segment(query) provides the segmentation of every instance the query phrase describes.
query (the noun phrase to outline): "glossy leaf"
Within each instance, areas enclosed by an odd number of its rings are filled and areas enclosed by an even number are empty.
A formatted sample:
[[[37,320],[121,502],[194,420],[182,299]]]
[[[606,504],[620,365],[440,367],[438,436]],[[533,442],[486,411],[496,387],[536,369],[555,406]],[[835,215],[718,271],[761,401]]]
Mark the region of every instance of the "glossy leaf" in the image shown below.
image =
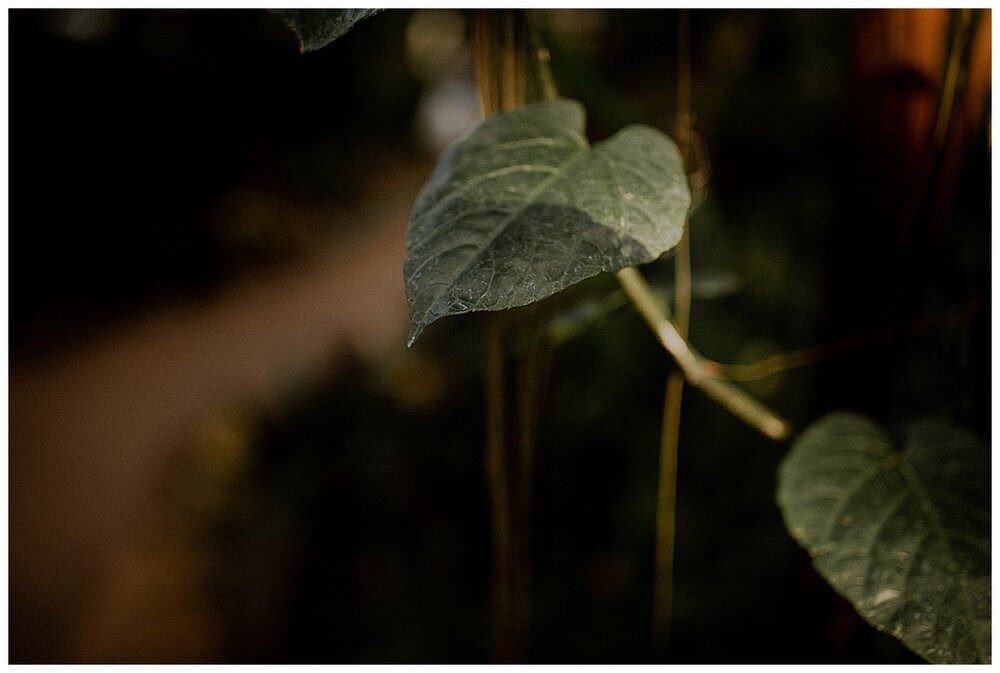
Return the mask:
[[[315,51],[346,34],[357,22],[376,13],[379,9],[274,9],[270,11],[281,18],[299,38],[301,52]]]
[[[990,455],[988,447],[971,434],[938,421],[924,420],[908,426],[900,448],[894,445],[887,433],[869,418],[840,411],[816,422],[802,434],[780,467],[778,497],[789,531],[812,556],[815,567],[874,626],[895,636],[915,652],[934,663],[968,663],[991,661]]]
[[[661,132],[646,126],[629,126],[607,140],[591,147],[584,136],[584,108],[575,101],[562,100],[490,116],[445,151],[416,202],[408,231],[404,275],[411,320],[410,344],[433,321],[443,316],[481,310],[498,310],[530,304],[594,275],[652,261],[675,246],[681,236],[691,196],[676,145]]]

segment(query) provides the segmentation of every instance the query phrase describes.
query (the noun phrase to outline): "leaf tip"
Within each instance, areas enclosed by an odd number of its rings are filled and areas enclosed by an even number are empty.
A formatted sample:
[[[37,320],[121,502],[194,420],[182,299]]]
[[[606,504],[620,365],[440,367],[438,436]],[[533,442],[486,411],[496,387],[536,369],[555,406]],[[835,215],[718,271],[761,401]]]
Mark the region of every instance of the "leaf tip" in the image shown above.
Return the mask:
[[[406,344],[409,349],[415,342],[417,338],[423,331],[424,327],[415,323],[411,325],[410,333],[407,338]]]

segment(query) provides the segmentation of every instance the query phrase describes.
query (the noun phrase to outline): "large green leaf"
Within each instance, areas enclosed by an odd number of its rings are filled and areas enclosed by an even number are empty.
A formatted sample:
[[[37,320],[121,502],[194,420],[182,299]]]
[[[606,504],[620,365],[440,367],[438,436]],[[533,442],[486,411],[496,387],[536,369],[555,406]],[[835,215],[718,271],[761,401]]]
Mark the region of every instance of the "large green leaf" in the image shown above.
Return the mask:
[[[991,658],[990,456],[988,447],[971,434],[938,421],[922,420],[908,426],[900,448],[895,447],[887,433],[866,417],[839,411],[813,424],[802,434],[780,467],[778,500],[791,534],[808,550],[818,571],[874,626],[893,635],[929,661],[939,663],[988,663]]]
[[[363,8],[365,9],[275,9],[269,10],[281,18],[299,38],[301,52],[315,51],[344,35],[359,21],[376,13],[378,9]]]
[[[483,310],[498,310],[533,303],[593,275],[651,261],[675,246],[682,234],[690,197],[681,159],[673,141],[649,126],[631,126],[590,148],[584,135],[584,111],[576,101],[561,100],[492,115],[446,150],[416,202],[407,234],[404,274],[411,321],[410,344],[432,321],[447,315]]]

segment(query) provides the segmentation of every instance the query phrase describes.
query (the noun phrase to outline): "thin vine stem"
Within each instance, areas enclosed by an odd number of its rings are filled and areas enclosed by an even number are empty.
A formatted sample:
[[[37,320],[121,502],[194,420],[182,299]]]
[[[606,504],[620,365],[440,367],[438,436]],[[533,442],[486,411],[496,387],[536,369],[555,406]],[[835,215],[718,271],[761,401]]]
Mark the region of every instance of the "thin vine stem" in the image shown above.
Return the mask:
[[[654,582],[652,624],[652,650],[655,655],[662,655],[669,649],[672,626],[674,570],[674,556],[676,533],[677,472],[684,376],[678,369],[674,369],[667,375],[660,445],[656,513],[656,532],[654,556]],[[679,139],[681,156],[687,171],[690,154],[690,134],[685,127],[690,121],[689,14],[685,9],[678,12],[677,43],[678,64],[677,81],[677,131],[674,135]],[[675,263],[675,295],[674,318],[677,331],[682,339],[688,339],[691,307],[691,263],[688,224],[685,220],[684,231],[676,248]]]
[[[655,292],[648,284],[636,268],[628,267],[619,271],[616,275],[623,288],[662,345],[673,358],[683,372],[687,382],[699,389],[746,423],[764,435],[776,441],[787,439],[793,431],[788,423],[765,405],[729,382],[712,377],[702,364],[701,359],[679,333],[669,318],[667,310]]]
[[[487,466],[493,534],[493,635],[495,660],[506,664],[522,660],[527,646],[531,607],[531,582],[530,545],[534,452],[548,370],[548,350],[535,327],[537,317],[529,306],[526,312],[497,312],[490,315],[486,370],[487,404]],[[547,52],[540,46],[529,10],[475,10],[473,32],[477,81],[483,117],[518,108],[540,99],[547,100],[555,96],[547,60]]]
[[[510,437],[508,418],[506,359],[505,339],[506,333],[506,315],[493,314],[488,329],[486,369],[487,421],[486,467],[490,487],[491,527],[493,550],[493,591],[494,649],[500,659],[512,659],[517,651],[517,630],[512,627],[517,622],[516,585],[514,574],[515,561],[514,530],[511,481],[508,458]]]

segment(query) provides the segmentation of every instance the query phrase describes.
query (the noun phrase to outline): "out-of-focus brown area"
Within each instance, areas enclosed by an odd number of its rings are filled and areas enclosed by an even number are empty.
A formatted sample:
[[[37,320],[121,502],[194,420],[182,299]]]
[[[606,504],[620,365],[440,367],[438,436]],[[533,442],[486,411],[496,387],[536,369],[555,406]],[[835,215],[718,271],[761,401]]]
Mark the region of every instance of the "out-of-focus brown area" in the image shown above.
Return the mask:
[[[348,106],[335,89],[353,86],[345,76],[328,78],[329,93],[305,71],[349,68],[350,55],[329,55],[321,67],[297,55],[293,34],[267,13],[80,11],[15,12],[11,21],[15,91],[33,91],[51,77],[67,83],[79,67],[84,111],[74,109],[72,89],[48,91],[36,105],[59,105],[67,132],[30,118],[33,103],[13,105],[14,126],[60,155],[77,143],[87,149],[97,176],[138,172],[168,187],[142,186],[154,199],[175,192],[178,204],[139,203],[121,194],[134,211],[103,223],[95,211],[78,211],[77,228],[120,230],[109,251],[89,242],[67,250],[59,222],[45,222],[25,207],[44,190],[66,191],[49,170],[35,170],[38,147],[14,141],[12,180],[27,190],[12,197],[14,333],[9,382],[10,596],[12,661],[135,662],[215,661],[224,649],[224,628],[205,596],[206,558],[171,505],[177,464],[226,480],[239,472],[247,438],[231,437],[251,410],[273,408],[303,386],[323,380],[347,352],[381,363],[404,358],[407,317],[401,277],[405,229],[414,198],[432,166],[433,157],[399,147],[395,156],[372,144],[370,155],[335,156],[358,149],[338,140],[338,125],[352,123],[350,110],[330,115],[327,129],[317,127],[311,107]],[[210,126],[269,86],[283,88],[272,71],[278,67],[319,92],[267,103],[274,123],[292,125],[299,116],[306,131],[287,130],[292,150],[275,150],[275,139],[236,121],[236,130],[182,128],[167,132],[192,153],[183,158],[147,139],[158,123],[202,120]],[[158,244],[153,230],[145,240],[143,219],[158,207],[178,218],[165,238],[172,244],[224,246],[230,256],[205,259],[161,251],[182,279],[191,267],[205,277],[174,291],[170,274],[159,278],[117,261],[130,255],[131,231],[139,230],[133,245]],[[28,284],[41,275],[23,265],[55,264],[72,255],[93,255],[115,289],[105,291],[82,276],[80,285],[55,288],[55,301]],[[264,161],[323,162],[290,169],[296,171],[351,171],[322,198],[294,196],[303,190]],[[252,50],[251,65],[264,73],[237,72],[237,82],[220,86],[237,100],[209,110],[200,89],[214,84]],[[133,151],[123,146],[131,141],[150,152],[137,166],[105,166]],[[48,277],[72,284],[71,272],[95,270],[75,257]],[[107,125],[116,105],[148,113],[152,120],[124,117],[117,129]],[[94,132],[113,133],[104,143],[73,138],[61,147],[62,134]],[[50,242],[28,239],[23,229],[48,227]],[[326,143],[328,157],[294,146],[302,142]],[[229,175],[198,179],[200,161]],[[129,273],[149,285],[129,295]],[[156,109],[158,96],[191,97]],[[437,135],[463,131],[460,120],[442,126]],[[208,43],[214,39],[234,53],[218,54]],[[244,30],[232,45],[218,34]],[[71,117],[96,115],[89,129]],[[250,156],[246,167],[231,165],[240,156]],[[150,79],[129,91],[132,78]],[[352,184],[358,192],[338,196]]]
[[[167,460],[183,438],[195,436],[229,410],[246,405],[274,405],[300,379],[334,367],[338,354],[351,350],[375,358],[400,358],[408,323],[400,277],[408,213],[428,166],[381,166],[385,172],[372,180],[369,207],[346,214],[361,234],[332,239],[305,260],[232,283],[208,299],[155,308],[103,329],[101,334],[24,364],[13,361],[10,374],[10,569],[14,620],[34,618],[37,630],[15,643],[44,658],[92,661],[159,661],[212,659],[212,617],[204,615],[197,585],[197,552],[171,541],[171,521],[156,498]]]
[[[467,11],[387,9],[319,52],[300,56],[294,36],[268,11],[11,10],[9,17],[9,660],[13,663],[477,663],[490,661],[490,522],[483,456],[482,328],[475,314],[437,322],[408,350],[402,263],[409,212],[440,151],[479,118]],[[703,354],[739,363],[840,339],[881,335],[851,356],[746,384],[800,429],[831,408],[855,408],[890,424],[923,413],[943,414],[979,432],[989,431],[990,10],[690,11],[693,122],[712,167],[705,203],[690,218],[695,286],[716,288],[695,297],[690,338]],[[542,404],[530,521],[532,608],[524,651],[532,662],[646,662],[648,643],[657,440],[668,361],[634,314],[620,308],[592,318],[552,353],[551,383]],[[785,531],[774,503],[774,474],[785,449],[763,441],[706,399],[685,394],[681,434],[672,662],[895,663],[914,661],[898,642],[873,630],[819,578]],[[676,11],[554,10],[539,13],[559,91],[586,104],[589,135],[601,139],[633,121],[675,129]],[[563,318],[610,305],[598,280]],[[668,258],[644,270],[660,286],[674,273]]]

